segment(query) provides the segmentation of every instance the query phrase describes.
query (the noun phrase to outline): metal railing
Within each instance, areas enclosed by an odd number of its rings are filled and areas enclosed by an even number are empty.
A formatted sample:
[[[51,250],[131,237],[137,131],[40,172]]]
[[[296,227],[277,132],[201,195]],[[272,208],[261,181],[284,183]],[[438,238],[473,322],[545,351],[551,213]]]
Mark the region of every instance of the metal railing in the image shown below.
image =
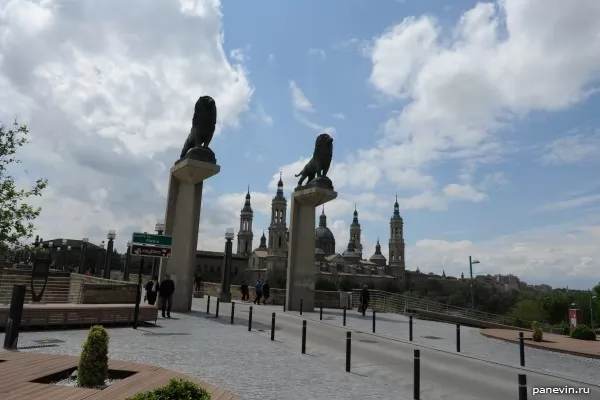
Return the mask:
[[[410,315],[411,314],[418,314],[418,311],[425,311],[454,316],[463,317],[479,321],[510,326],[531,327],[531,322],[505,316],[483,312],[475,310],[453,306],[428,300],[416,298],[409,295],[393,293],[377,290],[369,290],[370,296],[370,306],[375,310],[379,312],[386,312]],[[353,304],[360,304],[360,289],[356,289],[352,291]]]

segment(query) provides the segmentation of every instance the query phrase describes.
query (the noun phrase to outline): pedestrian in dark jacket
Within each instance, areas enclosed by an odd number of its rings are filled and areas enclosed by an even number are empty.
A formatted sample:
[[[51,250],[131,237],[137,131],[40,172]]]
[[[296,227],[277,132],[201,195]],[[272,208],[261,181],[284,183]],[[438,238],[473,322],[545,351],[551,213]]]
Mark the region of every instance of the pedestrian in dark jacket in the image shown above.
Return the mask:
[[[146,293],[146,297],[149,305],[154,305],[156,301],[158,293],[159,285],[157,276],[155,276],[152,280],[148,281],[148,282],[145,287]]]
[[[367,284],[366,286],[365,284],[362,290],[361,289],[360,300],[362,311],[363,316],[364,316],[366,315],[366,311],[370,300],[370,295]]]
[[[262,297],[262,284],[260,280],[257,280],[256,284],[255,285],[255,297],[254,304],[256,304],[260,305],[260,301]]]
[[[175,290],[175,285],[173,281],[170,277],[170,274],[166,274],[164,280],[160,283],[159,288],[159,295],[161,299],[162,313],[162,317],[165,318],[165,312],[166,314],[166,318],[171,318],[170,313],[172,305],[172,297]]]
[[[270,296],[270,286],[268,280],[265,280],[265,281],[262,287],[263,300],[263,304],[267,304],[266,303]]]
[[[242,301],[248,301],[249,299],[249,291],[248,284],[244,281],[242,283],[240,288],[242,296]]]

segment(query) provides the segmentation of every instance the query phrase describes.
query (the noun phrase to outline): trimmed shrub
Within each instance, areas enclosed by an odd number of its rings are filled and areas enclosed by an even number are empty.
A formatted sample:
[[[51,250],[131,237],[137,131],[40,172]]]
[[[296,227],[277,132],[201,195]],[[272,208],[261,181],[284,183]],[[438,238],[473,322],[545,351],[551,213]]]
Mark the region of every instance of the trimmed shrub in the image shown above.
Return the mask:
[[[108,353],[109,335],[106,329],[102,326],[91,326],[87,339],[83,346],[78,368],[77,379],[78,386],[82,387],[93,388],[103,386],[108,376]]]
[[[533,320],[532,325],[532,332],[533,330],[532,337],[533,341],[537,342],[541,342],[543,338],[543,332],[539,322]]]
[[[127,400],[210,400],[211,396],[207,391],[201,388],[193,382],[181,379],[171,379],[167,385],[148,392],[140,393],[126,399]]]
[[[575,339],[584,340],[596,340],[596,335],[594,331],[592,329],[585,325],[577,325],[571,334],[571,337]]]

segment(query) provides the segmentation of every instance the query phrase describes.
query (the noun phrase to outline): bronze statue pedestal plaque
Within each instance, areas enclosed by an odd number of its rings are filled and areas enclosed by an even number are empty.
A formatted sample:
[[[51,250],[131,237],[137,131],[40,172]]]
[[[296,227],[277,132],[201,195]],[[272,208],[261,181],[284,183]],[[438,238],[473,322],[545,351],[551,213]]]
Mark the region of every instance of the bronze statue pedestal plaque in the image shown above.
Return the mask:
[[[165,219],[165,234],[173,237],[171,258],[162,259],[160,271],[160,280],[168,271],[175,284],[175,291],[173,297],[172,310],[178,312],[186,312],[191,310],[196,261],[196,256],[203,188],[203,181],[221,172],[220,166],[212,163],[197,160],[190,158],[184,158],[171,168],[167,205]]]
[[[291,196],[289,244],[287,275],[286,300],[286,309],[293,311],[300,311],[300,298],[303,304],[303,311],[310,312],[314,311],[315,265],[315,225],[316,207],[335,199],[337,195],[332,186],[327,188],[319,185],[309,185],[298,187]]]

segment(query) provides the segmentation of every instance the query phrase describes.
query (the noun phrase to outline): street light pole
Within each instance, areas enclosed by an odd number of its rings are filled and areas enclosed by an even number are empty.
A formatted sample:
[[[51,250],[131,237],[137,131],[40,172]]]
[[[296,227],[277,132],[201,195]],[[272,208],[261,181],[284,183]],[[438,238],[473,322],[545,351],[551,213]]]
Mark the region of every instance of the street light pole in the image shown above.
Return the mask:
[[[475,308],[475,297],[474,288],[473,269],[473,264],[476,264],[481,263],[477,260],[474,260],[470,255],[469,258],[470,269],[471,289],[471,307],[474,312]]]
[[[594,329],[594,324],[593,305],[593,300],[597,298],[597,296],[593,295],[591,290],[589,290],[590,300],[589,298],[590,316],[590,321],[591,329]]]
[[[81,240],[80,258],[79,269],[78,273],[80,274],[84,274],[85,272],[86,259],[87,247],[89,240],[89,238],[85,237]]]
[[[106,258],[104,263],[104,267],[103,278],[106,279],[110,279],[111,268],[113,256],[114,242],[115,237],[116,239],[116,231],[113,229],[109,229],[107,236],[108,242],[107,247]]]
[[[124,281],[129,281],[130,266],[131,260],[131,249],[132,243],[131,241],[127,243],[127,250],[126,254],[124,271],[123,278]]]
[[[162,261],[162,258],[155,258],[152,262],[152,268],[151,279],[152,279],[157,275],[159,267],[159,265]],[[156,224],[155,225],[155,230],[159,236],[164,234],[165,226],[165,224],[164,219],[158,219]]]
[[[93,275],[96,276],[100,277],[101,268],[103,261],[104,245],[104,241],[102,241],[97,252],[97,256],[96,269]]]
[[[231,283],[231,274],[232,252],[232,240],[234,237],[234,232],[233,228],[227,228],[225,236],[226,241],[225,246],[224,260],[223,262],[221,282],[221,292],[219,298],[219,302],[231,302],[231,295],[230,291]]]

